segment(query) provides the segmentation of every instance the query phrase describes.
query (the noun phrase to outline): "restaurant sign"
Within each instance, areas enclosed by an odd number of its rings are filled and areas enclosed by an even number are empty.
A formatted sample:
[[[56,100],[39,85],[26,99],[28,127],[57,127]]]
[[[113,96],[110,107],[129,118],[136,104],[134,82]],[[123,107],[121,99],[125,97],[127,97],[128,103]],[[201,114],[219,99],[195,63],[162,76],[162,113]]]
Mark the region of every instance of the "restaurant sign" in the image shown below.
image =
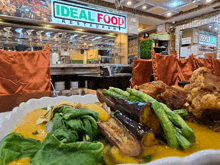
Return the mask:
[[[200,31],[199,36],[199,44],[203,45],[212,46],[216,47],[217,45],[217,37],[215,35],[207,33],[201,33]]]
[[[57,0],[51,0],[52,21],[54,23],[59,23],[68,25],[72,25],[87,28],[92,28],[106,30],[115,31],[123,33],[127,33],[127,14],[115,13],[98,9],[89,7],[88,6],[72,2],[68,2]]]

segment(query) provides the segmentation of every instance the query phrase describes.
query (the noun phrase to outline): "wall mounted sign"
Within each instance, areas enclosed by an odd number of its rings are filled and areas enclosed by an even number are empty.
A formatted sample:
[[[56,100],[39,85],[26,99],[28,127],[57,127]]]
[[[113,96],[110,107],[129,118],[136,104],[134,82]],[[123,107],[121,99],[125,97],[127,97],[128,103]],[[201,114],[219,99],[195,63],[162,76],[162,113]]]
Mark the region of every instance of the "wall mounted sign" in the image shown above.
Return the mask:
[[[24,18],[34,20],[64,24],[87,28],[93,28],[99,30],[99,29],[118,32],[123,33],[127,33],[127,14],[117,13],[89,7],[88,6],[75,1],[53,0],[12,0],[8,0],[6,1],[0,0],[0,14],[16,17]]]
[[[192,38],[190,37],[185,37],[187,38],[182,38],[182,45],[189,44],[191,44]]]
[[[54,23],[58,23],[62,24],[71,25],[87,28],[92,28],[105,30],[109,30],[123,33],[127,33],[127,16],[126,14],[116,13],[106,11],[94,8],[89,7],[85,5],[79,4],[77,4],[73,2],[68,2],[57,0],[51,0],[52,21]]]
[[[159,34],[152,34],[150,35],[150,39],[159,40],[168,41],[170,39],[170,35],[166,33],[161,33]]]
[[[213,35],[206,33],[199,33],[199,44],[204,45],[212,46],[216,47],[217,45],[217,37]]]

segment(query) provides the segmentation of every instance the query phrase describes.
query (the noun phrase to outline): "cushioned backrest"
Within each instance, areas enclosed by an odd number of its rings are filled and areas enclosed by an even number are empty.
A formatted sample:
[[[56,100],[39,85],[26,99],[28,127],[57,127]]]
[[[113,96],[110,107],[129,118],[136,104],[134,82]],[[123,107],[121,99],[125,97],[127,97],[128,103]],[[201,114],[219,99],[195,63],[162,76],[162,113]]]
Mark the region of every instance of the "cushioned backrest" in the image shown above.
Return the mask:
[[[154,76],[154,80],[160,80],[167,84],[168,85],[176,85],[180,79],[179,80],[178,73],[178,61],[176,52],[174,52],[170,55],[165,55],[157,54],[153,48],[151,52],[152,58],[152,64]]]
[[[31,51],[19,52],[15,52],[0,50],[0,95],[20,94],[27,93],[45,92],[49,92],[51,91],[50,86],[50,50],[49,45],[46,45],[44,49],[40,51]]]
[[[150,77],[152,73],[152,60],[139,59],[135,56],[133,65],[132,78],[131,87],[134,87],[136,85],[140,85],[142,84],[150,81]]]

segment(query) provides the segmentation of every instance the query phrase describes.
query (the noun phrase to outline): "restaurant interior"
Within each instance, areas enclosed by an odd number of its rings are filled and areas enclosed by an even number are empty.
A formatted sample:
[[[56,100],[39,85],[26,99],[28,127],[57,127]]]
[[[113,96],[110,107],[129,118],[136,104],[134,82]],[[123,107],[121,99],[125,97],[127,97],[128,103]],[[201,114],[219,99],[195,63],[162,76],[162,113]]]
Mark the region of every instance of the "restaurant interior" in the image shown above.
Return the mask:
[[[88,165],[113,165],[117,164],[170,165],[178,164],[191,165],[214,165],[220,164],[220,115],[220,1],[216,0],[0,0],[0,165]]]

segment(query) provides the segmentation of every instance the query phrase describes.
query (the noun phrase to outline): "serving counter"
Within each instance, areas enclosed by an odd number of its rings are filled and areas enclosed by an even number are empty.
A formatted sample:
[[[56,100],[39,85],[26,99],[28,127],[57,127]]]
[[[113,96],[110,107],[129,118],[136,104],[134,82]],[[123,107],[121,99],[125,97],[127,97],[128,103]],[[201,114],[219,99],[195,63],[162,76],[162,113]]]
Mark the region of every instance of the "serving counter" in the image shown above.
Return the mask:
[[[78,75],[83,74],[97,74],[100,65],[98,64],[58,64],[54,65],[50,65],[51,75],[70,75],[74,74]],[[109,66],[113,69],[117,69],[114,71],[119,72],[121,72],[119,71],[127,68],[131,68],[132,66],[133,65],[123,64],[104,64],[101,66]]]
[[[79,76],[84,75],[97,75],[99,70],[100,65],[98,64],[59,64],[55,65],[51,65],[50,68],[51,77],[53,85],[55,85],[56,82],[64,81],[65,83],[65,89],[70,89],[71,87],[71,82],[78,82],[78,88],[82,88],[86,87],[85,84],[86,83],[79,83]],[[132,65],[122,64],[103,64],[100,66],[110,66],[112,74],[121,73],[132,73]]]

